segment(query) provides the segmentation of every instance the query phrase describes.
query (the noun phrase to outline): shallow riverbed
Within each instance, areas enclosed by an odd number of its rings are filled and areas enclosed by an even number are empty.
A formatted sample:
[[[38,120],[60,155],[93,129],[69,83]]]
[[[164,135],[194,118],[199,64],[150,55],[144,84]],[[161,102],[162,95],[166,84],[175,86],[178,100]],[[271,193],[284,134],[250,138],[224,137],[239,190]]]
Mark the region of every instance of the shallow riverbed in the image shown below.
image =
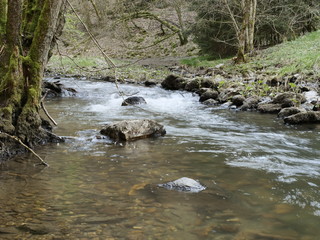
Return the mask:
[[[46,108],[59,125],[53,132],[67,138],[66,143],[43,146],[35,150],[50,164],[49,169],[34,165],[38,160],[30,154],[18,157],[0,166],[0,239],[201,239],[304,239],[317,239],[320,234],[320,138],[319,125],[296,126],[286,126],[274,116],[247,112],[238,112],[216,108],[208,108],[198,103],[198,97],[186,92],[170,92],[157,87],[149,88],[120,84],[120,90],[129,95],[144,96],[148,105],[120,107],[122,100],[118,93],[119,89],[112,83],[70,79],[61,79],[65,85],[77,89],[79,93],[76,97],[46,100]],[[113,144],[107,139],[98,139],[99,131],[104,124],[120,119],[151,118],[166,126],[167,136],[156,139],[146,139],[124,144]],[[195,195],[156,188],[156,184],[174,180],[181,177],[189,177],[198,180],[208,188],[204,191]]]

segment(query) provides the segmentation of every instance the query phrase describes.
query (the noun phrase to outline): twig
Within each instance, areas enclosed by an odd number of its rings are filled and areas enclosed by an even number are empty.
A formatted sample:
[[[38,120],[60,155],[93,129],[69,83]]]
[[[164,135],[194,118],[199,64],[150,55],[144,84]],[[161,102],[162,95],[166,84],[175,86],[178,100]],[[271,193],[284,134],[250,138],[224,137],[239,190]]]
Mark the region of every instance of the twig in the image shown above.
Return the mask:
[[[1,132],[0,130],[0,134],[1,133],[8,137],[17,141],[18,142],[24,147],[28,150],[34,155],[41,161],[40,165],[49,166],[49,164],[44,161],[37,153],[21,141],[18,137],[14,136],[11,135],[4,132]]]
[[[113,62],[110,57],[106,54],[97,40],[90,31],[86,24],[83,22],[72,5],[69,0],[66,0],[69,5],[76,16],[81,23],[82,24],[89,35],[94,43],[100,51],[102,54],[106,62],[110,67],[110,68],[114,69],[115,83],[116,87],[118,90],[119,94],[123,99],[124,101],[124,96],[118,85],[117,79],[117,75],[116,71],[117,67]]]
[[[57,124],[55,120],[50,116],[44,105],[43,101],[41,101],[40,104],[43,110],[46,115],[55,126],[57,126]]]
[[[65,72],[65,70],[62,60],[62,54],[61,54],[58,42],[56,43],[58,54],[59,52],[59,57],[60,63],[62,67],[64,72]]]
[[[3,45],[0,50],[0,55],[1,55],[4,49],[5,45]]]
[[[43,96],[40,101],[40,105],[42,108],[47,117],[48,117],[55,126],[57,126],[57,124],[55,120],[51,117],[45,107],[43,102],[46,97],[48,93],[48,89]]]
[[[109,66],[113,68],[116,68],[116,66],[111,59],[104,51],[102,48],[102,47],[90,31],[86,24],[84,23],[76,11],[73,6],[70,2],[69,0],[66,0],[69,5],[76,16],[81,23],[82,24],[89,35],[104,57]]]

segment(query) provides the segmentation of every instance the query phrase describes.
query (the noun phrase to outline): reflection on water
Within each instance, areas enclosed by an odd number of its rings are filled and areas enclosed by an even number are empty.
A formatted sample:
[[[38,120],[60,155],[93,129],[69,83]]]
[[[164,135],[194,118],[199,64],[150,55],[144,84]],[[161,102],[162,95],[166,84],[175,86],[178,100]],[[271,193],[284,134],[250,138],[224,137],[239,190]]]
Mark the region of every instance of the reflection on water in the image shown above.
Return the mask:
[[[60,126],[54,132],[67,137],[67,143],[42,147],[36,150],[50,164],[49,168],[34,167],[36,160],[32,155],[21,156],[1,166],[0,179],[0,239],[207,239],[305,239],[318,239],[320,232],[318,225],[320,216],[320,161],[319,126],[295,127],[284,126],[273,116],[207,108],[198,103],[198,98],[189,93],[165,91],[159,88],[147,88],[131,86],[120,86],[128,94],[137,93],[145,98],[148,104],[138,107],[121,107],[122,98],[118,96],[116,87],[109,83],[78,81],[67,78],[66,85],[78,87],[79,97],[50,100],[46,103],[47,109]],[[96,138],[102,125],[119,119],[152,118],[165,125],[168,134],[162,138],[141,140],[124,144],[112,144],[109,140]],[[197,179],[208,188],[204,191],[196,194],[184,193],[157,188],[156,184],[178,179],[182,177]]]

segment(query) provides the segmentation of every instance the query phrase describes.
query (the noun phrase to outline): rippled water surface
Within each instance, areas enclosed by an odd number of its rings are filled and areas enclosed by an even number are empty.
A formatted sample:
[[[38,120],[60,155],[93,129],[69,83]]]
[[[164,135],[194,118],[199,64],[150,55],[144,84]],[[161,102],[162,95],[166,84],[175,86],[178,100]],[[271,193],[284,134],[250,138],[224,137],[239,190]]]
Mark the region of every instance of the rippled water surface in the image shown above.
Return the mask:
[[[71,79],[62,79],[66,86],[77,88],[78,96],[47,100],[46,107],[59,126],[53,131],[67,138],[66,143],[43,146],[36,150],[50,165],[49,169],[34,165],[38,160],[32,155],[20,156],[0,166],[0,239],[210,239],[236,240],[255,239],[320,239],[320,140],[319,125],[292,127],[283,125],[275,116],[246,112],[237,112],[215,108],[208,108],[198,103],[198,98],[190,93],[165,91],[159,87],[147,88],[121,84],[120,89],[126,94],[144,96],[148,105],[121,107],[122,100],[114,84]],[[123,144],[112,144],[110,140],[97,138],[103,125],[119,120],[149,118],[164,124],[168,134],[162,138],[140,140]],[[197,179],[208,188],[196,195],[156,188],[156,184],[174,180],[183,177]]]

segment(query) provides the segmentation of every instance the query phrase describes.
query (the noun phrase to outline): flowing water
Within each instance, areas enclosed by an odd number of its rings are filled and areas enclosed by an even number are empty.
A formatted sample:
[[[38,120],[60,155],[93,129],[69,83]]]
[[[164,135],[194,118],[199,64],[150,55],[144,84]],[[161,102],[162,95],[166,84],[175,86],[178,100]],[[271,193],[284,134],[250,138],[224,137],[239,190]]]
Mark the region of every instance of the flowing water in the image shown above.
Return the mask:
[[[35,150],[51,165],[47,168],[36,166],[37,160],[32,154],[17,157],[0,166],[0,239],[210,239],[237,240],[244,239],[320,239],[320,140],[319,125],[293,127],[285,125],[273,115],[265,115],[247,112],[239,112],[216,108],[209,108],[199,103],[198,98],[190,93],[166,91],[158,87],[148,88],[122,84],[119,89],[111,83],[71,79],[62,79],[66,86],[77,88],[78,96],[47,100],[46,107],[59,126],[53,130],[58,135],[67,137],[65,143],[46,145]],[[113,144],[110,140],[97,137],[103,125],[119,120],[141,118],[154,119],[165,126],[168,135],[154,139],[146,139],[120,144]],[[183,177],[189,177],[198,180],[208,188],[201,193],[186,193],[157,188],[156,184],[171,181]],[[121,107],[122,98],[118,94],[119,90],[129,95],[136,94],[145,98],[147,105]]]

